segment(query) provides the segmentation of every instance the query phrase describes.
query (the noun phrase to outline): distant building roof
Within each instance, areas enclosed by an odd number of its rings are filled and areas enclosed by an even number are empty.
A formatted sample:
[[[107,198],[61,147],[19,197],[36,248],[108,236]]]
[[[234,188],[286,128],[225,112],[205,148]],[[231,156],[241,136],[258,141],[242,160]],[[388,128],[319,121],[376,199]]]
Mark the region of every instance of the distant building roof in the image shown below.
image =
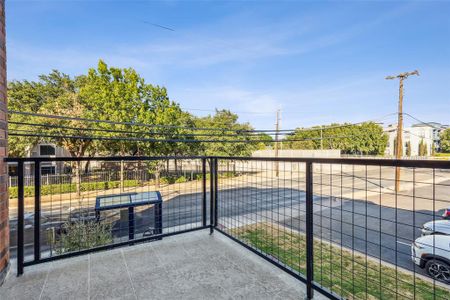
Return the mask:
[[[441,124],[436,122],[429,122],[427,123],[420,123],[414,124],[410,127],[430,127],[439,128],[443,128],[446,127]]]

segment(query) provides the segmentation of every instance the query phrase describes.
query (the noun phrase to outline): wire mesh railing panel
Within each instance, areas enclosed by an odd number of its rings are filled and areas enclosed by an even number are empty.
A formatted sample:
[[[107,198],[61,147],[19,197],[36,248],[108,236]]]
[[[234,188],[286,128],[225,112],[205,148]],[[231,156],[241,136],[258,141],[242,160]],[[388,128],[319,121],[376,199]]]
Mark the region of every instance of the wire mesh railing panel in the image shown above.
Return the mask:
[[[204,218],[203,213],[207,197],[204,187],[203,159],[194,158],[190,159],[106,160],[100,158],[86,161],[73,159],[57,161],[62,166],[55,178],[71,178],[70,182],[53,180],[49,185],[42,180],[46,177],[33,170],[41,164],[27,164],[31,170],[23,169],[33,175],[34,183],[39,185],[38,198],[35,193],[36,185],[22,186],[24,214],[22,216],[24,222],[23,237],[24,261],[34,263],[43,260],[88,250],[155,238],[165,235],[204,227]],[[11,215],[11,247],[17,247],[18,197],[20,187],[10,187]]]
[[[61,177],[69,177],[72,181],[43,184],[36,170],[41,162],[37,160],[27,166],[23,161],[17,161],[24,171],[18,177],[15,197],[11,197],[11,246],[21,241],[26,265],[83,251],[159,238],[169,235],[204,228],[217,229],[304,282],[310,297],[313,288],[332,298],[363,299],[450,299],[450,163],[443,161],[399,161],[370,159],[232,158],[215,157],[173,158],[96,158],[87,165],[82,160],[72,159],[62,160]],[[28,169],[29,176],[35,176],[34,185],[26,186],[24,178]]]
[[[298,234],[305,230],[305,167],[304,163],[277,162],[239,159],[240,160],[218,160],[218,228],[244,243],[264,255],[269,256],[292,271],[304,275],[306,262],[305,243],[304,235]]]
[[[309,160],[241,159],[222,159],[218,160],[218,221],[216,227],[274,263],[297,274],[307,282],[308,247],[312,248],[312,278],[314,287],[337,298],[360,299],[450,299],[450,174],[446,163],[442,164],[443,168],[429,167],[399,167],[400,177],[396,178],[396,167],[389,162],[382,164],[347,163],[343,160],[334,160],[330,163]],[[308,240],[308,217],[307,200],[312,202],[312,239]],[[312,195],[308,199],[308,173],[304,168],[309,162],[311,166]]]
[[[448,192],[436,193],[438,186],[442,185],[448,187],[449,177],[446,171],[429,168],[400,168],[401,176],[397,183],[395,175],[395,167],[339,164],[315,164],[313,191],[320,196],[315,202],[314,219],[314,280],[321,286],[342,297],[356,299],[448,299],[450,292],[450,277],[431,278],[425,266],[427,260],[438,259],[450,267],[450,241],[448,233],[434,235],[434,241],[426,244],[428,245],[415,254],[416,245],[429,238],[422,237],[424,224],[441,220],[442,211],[450,205]],[[442,256],[436,255],[441,241],[448,246],[440,252]],[[442,220],[446,224],[450,225],[450,221]]]

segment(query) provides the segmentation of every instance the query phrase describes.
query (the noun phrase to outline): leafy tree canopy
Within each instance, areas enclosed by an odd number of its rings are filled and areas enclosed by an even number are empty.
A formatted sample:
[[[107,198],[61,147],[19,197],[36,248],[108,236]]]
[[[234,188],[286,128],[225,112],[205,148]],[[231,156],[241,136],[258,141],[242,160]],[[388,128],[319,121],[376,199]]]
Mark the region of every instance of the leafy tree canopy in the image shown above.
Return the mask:
[[[321,138],[323,149],[340,149],[343,153],[352,154],[378,155],[383,154],[387,145],[388,137],[384,134],[381,126],[372,122],[367,122],[358,125],[348,124],[334,124],[322,126],[322,131],[320,126],[306,129],[302,128],[297,129],[294,134],[287,137],[284,142],[287,148],[294,149],[321,149]]]
[[[205,155],[233,156],[247,156],[251,154],[251,152],[257,149],[257,145],[254,143],[248,143],[249,140],[255,139],[255,137],[250,137],[246,132],[239,133],[239,131],[252,130],[253,128],[247,123],[238,123],[238,114],[235,114],[228,110],[216,110],[216,114],[196,119],[196,124],[198,128],[213,128],[217,130],[204,130],[203,133],[216,134],[218,135],[210,139],[230,140],[234,141],[237,140],[243,142],[228,142],[224,143],[220,142],[210,142],[201,144],[202,149],[201,150]]]
[[[10,135],[9,140],[9,156],[24,156],[31,147],[40,142],[51,142],[63,147],[69,151],[72,156],[101,155],[192,155],[201,153],[223,155],[249,155],[256,146],[244,142],[250,138],[239,136],[231,137],[221,136],[197,137],[192,133],[202,133],[188,128],[202,127],[223,128],[239,130],[252,129],[249,124],[238,124],[238,116],[228,111],[217,111],[215,115],[202,118],[197,118],[182,110],[179,104],[169,98],[166,88],[149,84],[132,68],[120,68],[110,67],[100,59],[96,68],[90,68],[86,74],[73,77],[55,70],[47,75],[41,75],[38,81],[13,81],[8,84],[9,109],[13,110],[55,115],[63,115],[87,119],[106,120],[114,122],[126,122],[131,124],[120,124],[56,119],[10,114],[10,121],[23,124],[10,123],[10,130],[25,130],[21,133],[35,133],[35,137],[22,137]],[[121,140],[99,140],[74,138],[79,136],[99,136],[112,138],[123,137],[143,137],[157,140],[166,139],[172,140],[219,139],[241,139],[243,143],[197,143]],[[221,131],[213,131],[205,130],[204,133],[220,133]],[[137,123],[149,124],[151,126],[136,126]],[[22,123],[34,123],[40,126],[25,125]],[[43,136],[66,136],[61,138]],[[229,134],[233,132],[221,132]]]
[[[446,153],[450,153],[450,128],[448,128],[443,131],[442,132],[440,136],[441,141],[441,151]]]

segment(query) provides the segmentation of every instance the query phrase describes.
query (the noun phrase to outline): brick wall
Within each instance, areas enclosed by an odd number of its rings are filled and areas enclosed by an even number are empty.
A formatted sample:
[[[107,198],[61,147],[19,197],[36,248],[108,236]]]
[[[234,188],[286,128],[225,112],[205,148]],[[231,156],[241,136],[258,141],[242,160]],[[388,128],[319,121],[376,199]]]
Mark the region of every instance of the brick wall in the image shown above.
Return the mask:
[[[7,83],[6,74],[6,59],[5,8],[5,0],[0,0],[0,284],[2,284],[9,267],[9,236],[8,213],[7,175],[7,167],[3,160],[7,152],[7,111],[6,88]]]

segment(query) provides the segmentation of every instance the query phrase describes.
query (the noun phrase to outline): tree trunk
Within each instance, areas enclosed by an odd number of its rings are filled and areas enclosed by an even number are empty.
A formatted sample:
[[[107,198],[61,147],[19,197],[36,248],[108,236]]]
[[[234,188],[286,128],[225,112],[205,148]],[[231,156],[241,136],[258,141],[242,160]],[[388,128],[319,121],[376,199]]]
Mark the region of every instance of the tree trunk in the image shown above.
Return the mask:
[[[86,162],[84,168],[84,174],[88,174],[89,170],[90,162],[89,160],[87,161]]]

